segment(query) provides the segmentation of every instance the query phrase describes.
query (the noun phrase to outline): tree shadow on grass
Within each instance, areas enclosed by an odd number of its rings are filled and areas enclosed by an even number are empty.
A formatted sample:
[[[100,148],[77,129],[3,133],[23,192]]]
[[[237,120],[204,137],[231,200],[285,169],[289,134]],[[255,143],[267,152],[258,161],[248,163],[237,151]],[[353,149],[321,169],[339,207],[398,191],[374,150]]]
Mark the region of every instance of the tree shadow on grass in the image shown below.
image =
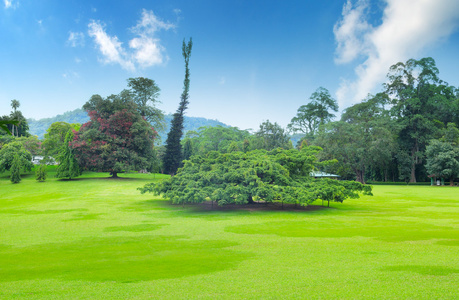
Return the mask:
[[[293,204],[269,203],[257,202],[250,204],[239,205],[235,204],[231,204],[222,206],[218,206],[215,202],[206,201],[198,204],[190,204],[184,206],[190,211],[198,212],[217,211],[246,211],[250,212],[265,211],[304,212],[318,211],[330,209],[334,209],[318,205],[314,205],[302,206]],[[173,205],[176,206],[181,206],[179,205]]]

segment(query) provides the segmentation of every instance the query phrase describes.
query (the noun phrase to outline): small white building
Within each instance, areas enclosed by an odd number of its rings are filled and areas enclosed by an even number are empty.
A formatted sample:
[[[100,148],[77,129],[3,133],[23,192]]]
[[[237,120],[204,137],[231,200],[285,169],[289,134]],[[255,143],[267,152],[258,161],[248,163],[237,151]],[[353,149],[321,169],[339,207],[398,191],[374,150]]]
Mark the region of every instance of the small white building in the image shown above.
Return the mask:
[[[335,174],[331,174],[320,171],[312,171],[310,174],[311,177],[318,178],[324,178],[339,179],[341,176]]]

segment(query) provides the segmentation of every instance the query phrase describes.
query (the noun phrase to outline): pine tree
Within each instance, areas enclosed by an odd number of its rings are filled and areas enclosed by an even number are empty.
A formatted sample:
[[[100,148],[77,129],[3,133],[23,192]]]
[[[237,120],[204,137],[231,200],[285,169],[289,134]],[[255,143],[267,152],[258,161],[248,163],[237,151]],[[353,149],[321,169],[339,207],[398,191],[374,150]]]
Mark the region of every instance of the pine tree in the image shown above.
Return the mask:
[[[57,158],[59,164],[57,168],[56,177],[59,178],[66,178],[71,179],[81,175],[81,171],[72,149],[70,146],[70,142],[73,141],[74,134],[72,130],[69,130],[66,136],[60,152]]]
[[[14,156],[11,167],[10,172],[11,170],[11,176],[10,178],[12,183],[19,183],[21,180],[20,174],[21,170],[21,161],[19,155],[16,153]]]
[[[189,76],[190,74],[188,66],[192,47],[192,39],[191,38],[187,45],[183,40],[182,53],[185,60],[185,72],[184,87],[181,96],[181,100],[177,111],[173,114],[173,118],[171,122],[171,128],[168,134],[166,142],[166,151],[163,161],[164,172],[169,174],[174,175],[179,167],[180,167],[183,159],[182,148],[180,141],[183,134],[184,113],[189,103],[188,99],[189,97],[189,87],[190,81]]]
[[[46,180],[47,174],[46,170],[46,166],[45,164],[41,164],[36,170],[35,176],[36,174],[36,180],[42,182]]]

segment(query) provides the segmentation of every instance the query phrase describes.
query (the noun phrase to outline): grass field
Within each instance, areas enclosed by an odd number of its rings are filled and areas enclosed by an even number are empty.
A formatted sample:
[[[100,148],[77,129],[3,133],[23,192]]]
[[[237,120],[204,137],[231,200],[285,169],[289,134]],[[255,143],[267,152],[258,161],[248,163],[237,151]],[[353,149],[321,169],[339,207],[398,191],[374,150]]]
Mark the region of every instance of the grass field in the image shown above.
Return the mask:
[[[459,299],[459,187],[403,186],[374,186],[374,196],[332,204],[330,208],[303,210],[205,210],[190,206],[173,206],[150,194],[141,195],[136,188],[163,175],[121,174],[122,179],[106,179],[107,174],[87,173],[75,181],[59,181],[51,177],[44,183],[35,182],[32,174],[26,176],[20,184],[12,184],[6,173],[0,175],[0,299],[136,299],[153,298],[188,299],[192,298],[209,299],[281,299],[285,298],[340,299]]]

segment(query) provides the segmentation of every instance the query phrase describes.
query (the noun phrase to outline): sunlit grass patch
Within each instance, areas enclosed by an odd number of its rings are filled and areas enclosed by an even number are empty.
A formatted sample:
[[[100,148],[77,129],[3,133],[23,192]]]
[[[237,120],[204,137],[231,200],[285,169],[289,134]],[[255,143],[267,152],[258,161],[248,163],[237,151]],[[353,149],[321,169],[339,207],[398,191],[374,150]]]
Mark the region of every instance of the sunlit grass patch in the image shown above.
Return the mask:
[[[37,183],[31,175],[15,186],[4,175],[0,175],[0,298],[45,299],[53,298],[62,299],[143,299],[147,298],[180,299],[235,299],[248,298],[279,299],[292,298],[353,299],[357,298],[424,299],[458,299],[459,263],[457,252],[459,241],[459,200],[457,188],[421,186],[374,186],[374,196],[332,204],[332,208],[321,207],[319,201],[310,209],[208,209],[194,205],[176,206],[151,194],[140,194],[135,188],[165,176],[149,174],[119,174],[128,179],[108,180],[108,174],[87,173],[78,180],[65,181],[54,179],[51,173],[46,182]]]

